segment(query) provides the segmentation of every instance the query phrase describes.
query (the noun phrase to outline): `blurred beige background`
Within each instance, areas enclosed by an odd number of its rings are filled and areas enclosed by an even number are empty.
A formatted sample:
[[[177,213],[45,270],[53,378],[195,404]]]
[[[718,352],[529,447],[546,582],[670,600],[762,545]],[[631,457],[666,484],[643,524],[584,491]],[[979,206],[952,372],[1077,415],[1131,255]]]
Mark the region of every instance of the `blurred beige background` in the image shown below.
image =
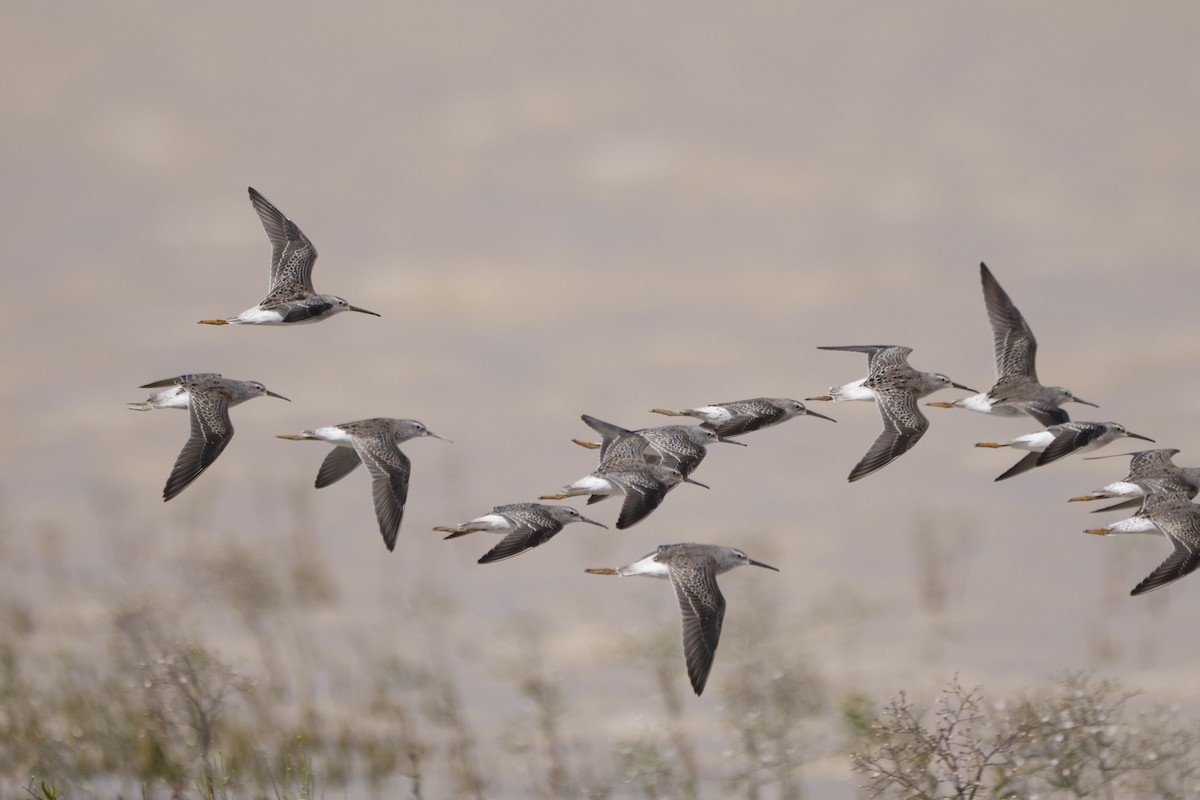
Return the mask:
[[[542,548],[495,566],[474,563],[496,540],[482,534],[445,543],[429,529],[548,492],[590,471],[595,456],[570,444],[584,412],[634,428],[665,422],[647,411],[764,395],[804,398],[865,374],[864,357],[816,350],[817,345],[893,343],[914,347],[912,364],[984,390],[992,383],[991,345],[977,269],[986,260],[1038,334],[1040,376],[1102,406],[1069,408],[1077,418],[1120,421],[1199,466],[1196,357],[1200,189],[1200,13],[1193,4],[1033,3],[488,4],[120,3],[7,5],[0,31],[0,106],[5,302],[0,591],[31,600],[47,649],[86,638],[121,592],[173,592],[195,559],[215,548],[311,548],[339,583],[339,601],[323,622],[331,649],[365,636],[409,647],[401,606],[432,585],[455,599],[456,664],[480,719],[514,713],[521,704],[499,668],[513,614],[534,614],[548,629],[547,663],[567,689],[569,726],[616,738],[649,713],[654,689],[612,655],[620,635],[676,625],[676,607],[665,585],[583,578],[583,567],[626,564],[663,543],[694,540],[740,546],[783,572],[725,576],[726,633],[749,624],[750,596],[760,592],[837,691],[931,693],[952,674],[1002,694],[1069,669],[1094,669],[1158,700],[1198,706],[1196,614],[1200,577],[1135,600],[1126,593],[1169,553],[1162,538],[1089,538],[1080,531],[1103,519],[1065,500],[1123,476],[1126,462],[1070,460],[995,485],[1019,454],[970,446],[1033,431],[1034,423],[931,408],[932,429],[914,451],[861,483],[844,480],[880,427],[869,405],[820,405],[838,424],[805,418],[747,438],[748,448],[716,448],[695,476],[713,489],[679,488],[649,520],[623,533],[575,525]],[[316,493],[309,487],[326,448],[279,441],[272,435],[377,415],[418,418],[455,443],[411,442],[412,492],[395,554],[382,548],[363,474]],[[146,381],[207,369],[263,383],[294,401],[257,400],[233,411],[237,436],[215,467],[166,506],[159,493],[188,428],[182,413],[129,414]],[[303,228],[320,251],[315,285],[384,316],[349,315],[298,329],[196,326],[196,319],[237,314],[265,293],[269,246],[245,194],[254,185]],[[737,658],[727,637],[704,698],[687,697],[687,720],[701,731],[722,709],[722,668]],[[849,796],[845,759],[829,758],[811,774]],[[210,634],[231,660],[251,651],[215,624]],[[612,500],[591,514],[612,524]],[[311,531],[297,539],[297,512]]]

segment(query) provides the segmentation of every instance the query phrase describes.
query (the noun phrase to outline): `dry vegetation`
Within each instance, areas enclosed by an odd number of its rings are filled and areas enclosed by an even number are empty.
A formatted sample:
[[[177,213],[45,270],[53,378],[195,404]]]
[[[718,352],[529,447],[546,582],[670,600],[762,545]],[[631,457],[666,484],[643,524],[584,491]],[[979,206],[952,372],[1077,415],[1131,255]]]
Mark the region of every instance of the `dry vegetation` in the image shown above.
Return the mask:
[[[871,798],[963,798],[1157,798],[1173,800],[1195,797],[1200,787],[1200,725],[1166,708],[1136,713],[1127,708],[1134,695],[1115,682],[1075,672],[1011,702],[988,704],[980,689],[965,690],[956,679],[949,682],[928,713],[919,711],[903,693],[888,702],[880,717],[859,733],[860,748],[852,758]]]
[[[718,724],[697,729],[682,666],[676,622],[629,636],[599,666],[637,673],[644,689],[638,725],[617,737],[588,727],[577,712],[589,691],[585,678],[562,673],[552,649],[555,632],[546,618],[522,613],[490,636],[509,645],[488,669],[506,683],[518,708],[500,723],[470,702],[462,663],[481,657],[481,646],[465,647],[450,633],[461,610],[436,586],[418,587],[399,614],[412,637],[402,645],[382,637],[351,636],[333,647],[319,626],[340,604],[341,584],[308,546],[278,547],[266,554],[192,530],[189,536],[210,543],[176,567],[176,580],[150,588],[132,566],[110,586],[101,579],[87,594],[102,601],[67,632],[39,592],[74,580],[52,544],[18,577],[8,557],[9,580],[0,586],[0,797],[130,798],[497,797],[566,798],[801,798],[806,796],[806,768],[817,760],[842,759],[856,770],[863,798],[1185,798],[1200,791],[1200,726],[1168,709],[1134,712],[1131,694],[1113,681],[1075,674],[1005,702],[987,701],[983,692],[951,682],[926,713],[902,693],[881,707],[818,673],[804,652],[805,622],[778,612],[772,587],[747,582],[738,587],[739,624],[726,628],[721,650]],[[224,657],[217,642],[241,642],[240,658]]]

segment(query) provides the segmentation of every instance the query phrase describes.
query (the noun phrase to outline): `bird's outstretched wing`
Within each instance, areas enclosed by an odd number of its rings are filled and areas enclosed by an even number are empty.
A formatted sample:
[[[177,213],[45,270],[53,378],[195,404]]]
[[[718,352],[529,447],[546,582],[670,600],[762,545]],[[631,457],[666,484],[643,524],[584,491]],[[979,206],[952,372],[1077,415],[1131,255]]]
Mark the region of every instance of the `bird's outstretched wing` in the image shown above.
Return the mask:
[[[249,187],[249,196],[272,246],[272,253],[269,290],[264,302],[285,300],[299,295],[313,292],[311,273],[317,256],[316,249],[302,231],[275,206],[254,188]]]
[[[372,489],[374,504],[381,534],[389,551],[394,550],[397,534],[402,521],[407,497],[411,465],[410,460],[400,451],[392,434],[387,433],[375,436],[355,436],[355,450],[373,477]]]

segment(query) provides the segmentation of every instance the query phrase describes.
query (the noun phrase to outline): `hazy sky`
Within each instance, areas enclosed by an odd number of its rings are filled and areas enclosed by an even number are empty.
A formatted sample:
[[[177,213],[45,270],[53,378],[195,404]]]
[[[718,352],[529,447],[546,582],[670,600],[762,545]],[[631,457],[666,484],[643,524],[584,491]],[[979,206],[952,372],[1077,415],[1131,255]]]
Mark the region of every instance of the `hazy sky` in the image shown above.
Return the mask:
[[[272,435],[377,415],[418,418],[455,443],[412,442],[413,489],[396,553],[384,553],[361,474],[307,497],[323,554],[346,582],[345,625],[402,627],[379,601],[425,577],[454,589],[469,627],[529,609],[554,618],[564,665],[591,657],[579,644],[640,625],[673,624],[675,605],[663,586],[581,580],[583,567],[629,563],[661,543],[693,540],[740,546],[783,570],[772,601],[801,618],[818,609],[868,609],[849,634],[835,616],[802,634],[819,663],[847,685],[931,691],[957,669],[965,682],[1006,688],[1038,681],[1062,669],[1096,667],[1160,698],[1199,701],[1197,637],[1174,635],[1192,624],[1200,577],[1143,598],[1125,594],[1170,552],[1162,538],[1089,538],[1080,530],[1108,520],[1064,501],[1123,476],[1125,460],[1065,461],[997,485],[992,480],[1020,455],[970,446],[1033,431],[1037,424],[932,408],[930,434],[900,461],[854,485],[844,478],[878,432],[878,413],[865,403],[816,408],[839,422],[802,419],[714,452],[696,475],[713,489],[680,488],[649,521],[622,533],[577,526],[520,559],[481,568],[473,561],[495,542],[481,535],[444,543],[429,529],[554,490],[591,470],[594,456],[571,445],[582,412],[635,428],[658,423],[648,410],[765,395],[803,398],[865,374],[861,355],[816,351],[816,345],[892,343],[914,347],[913,365],[985,390],[994,376],[977,264],[985,259],[1038,334],[1040,376],[1102,406],[1071,408],[1076,418],[1120,421],[1199,465],[1196,353],[1200,191],[1200,12],[1190,3],[649,4],[465,3],[8,4],[0,31],[0,226],[8,286],[0,399],[8,422],[0,495],[8,534],[0,575],[36,587],[47,530],[72,564],[73,590],[54,598],[67,630],[100,591],[129,579],[112,537],[135,552],[142,580],[193,551],[184,529],[268,547],[287,497],[310,486],[325,447],[278,441]],[[182,413],[129,414],[147,381],[201,369],[259,381],[294,401],[256,400],[233,411],[238,435],[214,467],[170,505],[160,489],[187,431]],[[347,315],[296,330],[196,326],[198,319],[237,314],[265,292],[269,246],[245,194],[254,185],[302,227],[320,250],[315,285],[384,316]],[[931,528],[958,563],[941,641],[921,605],[915,541]],[[733,626],[747,585],[779,578],[736,571],[723,580]],[[721,653],[696,719],[721,703]],[[114,506],[124,514],[119,533],[99,535],[98,510]],[[574,623],[583,608],[594,610],[591,630]],[[588,514],[613,522],[612,501]]]

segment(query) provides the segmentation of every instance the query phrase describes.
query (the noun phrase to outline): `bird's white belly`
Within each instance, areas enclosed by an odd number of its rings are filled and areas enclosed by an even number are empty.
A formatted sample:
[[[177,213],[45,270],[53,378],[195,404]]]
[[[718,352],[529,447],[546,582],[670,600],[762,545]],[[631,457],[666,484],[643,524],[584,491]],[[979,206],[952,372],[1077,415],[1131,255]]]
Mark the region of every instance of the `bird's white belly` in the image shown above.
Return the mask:
[[[349,447],[353,447],[353,437],[337,426],[326,426],[306,431],[306,433],[318,439],[337,445]]]
[[[507,518],[499,514],[491,513],[479,517],[471,521],[467,526],[483,531],[507,532],[513,528],[512,522]]]
[[[1105,528],[1109,533],[1132,534],[1157,533],[1161,530],[1147,517],[1135,516],[1128,519],[1113,523]]]
[[[694,409],[695,412],[702,414],[706,422],[713,424],[721,424],[727,422],[733,418],[732,414],[728,409],[717,406],[705,406]]]
[[[981,393],[955,401],[953,405],[981,413],[1009,416],[1019,416],[1021,412],[1009,407],[995,405],[996,400],[987,393]]]
[[[1012,447],[1033,452],[1043,452],[1054,440],[1054,434],[1048,431],[1040,431],[1033,433],[1024,435],[1013,440],[1010,444]]]
[[[602,495],[610,495],[619,491],[608,480],[594,475],[588,475],[572,483],[570,488],[580,490],[589,494]]]
[[[669,578],[669,571],[667,565],[656,560],[657,552],[619,570],[620,576],[641,576],[663,578]]]
[[[1124,481],[1119,481],[1106,485],[1099,493],[1111,496],[1128,496],[1132,497],[1143,496],[1145,492],[1144,488],[1136,483]]]
[[[181,387],[174,387],[155,394],[147,403],[155,408],[171,408],[186,409],[190,408],[189,395],[186,390]]]
[[[838,387],[831,388],[829,395],[835,402],[850,401],[862,401],[873,402],[877,399],[874,390],[863,385],[868,378],[864,378]]]
[[[241,313],[235,317],[230,319],[230,322],[244,324],[264,324],[268,325],[277,324],[283,324],[283,315],[279,310],[273,309],[264,309],[257,306]]]

